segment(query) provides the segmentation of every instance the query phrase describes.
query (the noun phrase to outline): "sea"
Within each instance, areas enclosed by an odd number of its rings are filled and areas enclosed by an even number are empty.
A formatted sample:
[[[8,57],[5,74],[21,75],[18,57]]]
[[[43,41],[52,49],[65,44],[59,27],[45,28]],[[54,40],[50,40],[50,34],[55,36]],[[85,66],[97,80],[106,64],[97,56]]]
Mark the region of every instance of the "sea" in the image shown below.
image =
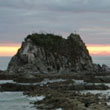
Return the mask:
[[[110,56],[92,56],[93,62],[97,64],[101,64],[99,65],[105,64],[110,67]],[[6,70],[11,59],[11,57],[0,57],[0,70]]]
[[[94,63],[102,65],[104,64],[108,66],[109,68],[110,66],[110,56],[92,56],[93,62]]]

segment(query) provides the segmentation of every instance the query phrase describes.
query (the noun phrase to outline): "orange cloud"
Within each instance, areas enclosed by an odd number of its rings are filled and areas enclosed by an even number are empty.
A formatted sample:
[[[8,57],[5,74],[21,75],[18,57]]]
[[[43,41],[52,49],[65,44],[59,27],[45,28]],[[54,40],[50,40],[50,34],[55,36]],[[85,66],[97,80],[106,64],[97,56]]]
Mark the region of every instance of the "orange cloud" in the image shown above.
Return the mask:
[[[110,45],[103,45],[91,44],[87,44],[87,49],[88,49],[90,54],[94,56],[97,56],[95,55],[100,56],[109,56],[110,54]]]
[[[20,44],[10,43],[12,44],[0,44],[0,56],[14,56],[12,55],[16,54],[17,50],[20,48]]]
[[[91,44],[87,44],[87,48],[89,51],[90,55],[97,56],[95,55],[100,56],[102,55],[103,56],[110,56],[110,45],[101,45]],[[6,44],[0,44],[0,56],[11,56],[15,55],[17,51],[20,47],[20,44],[16,43],[8,43]]]

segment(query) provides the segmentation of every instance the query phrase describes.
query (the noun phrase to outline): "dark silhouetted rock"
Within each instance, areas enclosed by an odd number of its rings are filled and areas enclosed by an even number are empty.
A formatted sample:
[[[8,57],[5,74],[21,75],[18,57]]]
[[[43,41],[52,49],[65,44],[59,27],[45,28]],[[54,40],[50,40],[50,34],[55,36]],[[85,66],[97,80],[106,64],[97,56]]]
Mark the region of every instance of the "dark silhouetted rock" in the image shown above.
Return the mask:
[[[28,35],[24,42],[23,42],[21,47],[18,51],[17,53],[11,60],[8,67],[8,71],[11,73],[26,73],[27,75],[27,77],[32,77],[32,75],[34,75],[38,73],[68,73],[86,71],[93,71],[94,64],[93,66],[92,60],[85,45],[81,39],[79,35],[75,34],[70,34],[66,39],[60,36],[51,34],[39,34],[35,33],[37,34]]]

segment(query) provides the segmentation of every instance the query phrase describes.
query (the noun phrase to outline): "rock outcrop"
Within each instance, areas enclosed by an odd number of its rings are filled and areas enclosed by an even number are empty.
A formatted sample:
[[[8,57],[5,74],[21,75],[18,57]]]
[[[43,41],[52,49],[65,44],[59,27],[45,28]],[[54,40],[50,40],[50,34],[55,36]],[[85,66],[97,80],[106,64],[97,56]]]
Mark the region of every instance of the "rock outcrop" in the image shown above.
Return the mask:
[[[44,73],[71,73],[75,71],[77,72],[80,71],[92,71],[94,66],[92,62],[92,60],[85,45],[81,39],[79,35],[75,34],[71,34],[66,38],[68,39],[63,38],[63,37],[51,34],[40,34],[34,33],[36,34],[28,35],[27,37],[23,43],[22,44],[21,48],[20,48],[15,56],[13,56],[10,62],[7,70],[11,73],[27,73],[31,74]]]

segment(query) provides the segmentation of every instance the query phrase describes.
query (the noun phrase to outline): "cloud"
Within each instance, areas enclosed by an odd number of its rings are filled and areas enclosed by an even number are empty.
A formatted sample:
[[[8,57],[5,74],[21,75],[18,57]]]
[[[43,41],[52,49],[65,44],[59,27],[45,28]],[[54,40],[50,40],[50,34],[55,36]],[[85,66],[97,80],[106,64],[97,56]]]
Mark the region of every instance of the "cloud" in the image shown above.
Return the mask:
[[[110,56],[110,45],[96,45],[92,44],[91,46],[91,44],[87,44],[87,47],[91,55],[96,55],[94,56],[99,55],[106,56]]]
[[[64,0],[44,0],[46,1],[42,0],[0,0],[0,7],[3,8],[10,8],[17,9],[32,10],[42,10],[57,11],[61,11],[76,12],[110,12],[110,1],[108,0],[68,0],[70,1]]]
[[[106,27],[102,25],[103,26],[98,27],[100,26],[98,26],[84,27],[79,29],[80,32],[83,37],[84,41],[87,43],[100,44],[104,44],[105,45],[110,44],[110,27]]]
[[[101,33],[102,34],[103,33],[107,34],[105,33],[109,34],[108,33],[110,34],[110,27],[100,27],[94,26],[92,27],[88,27],[79,29],[80,31],[87,32],[96,32],[100,34]]]
[[[27,34],[29,34],[33,32],[38,32],[43,31],[50,32],[63,35],[66,36],[72,32],[76,31],[81,34],[81,35],[86,43],[90,42],[93,43],[93,42],[97,43],[100,38],[104,38],[108,40],[106,41],[101,40],[100,43],[104,42],[105,43],[109,43],[108,39],[109,37],[110,22],[110,15],[107,13],[110,12],[110,1],[108,0],[0,0],[0,41],[3,42],[21,42]],[[90,27],[95,27],[94,29]],[[105,28],[100,28],[100,27],[104,27]]]

